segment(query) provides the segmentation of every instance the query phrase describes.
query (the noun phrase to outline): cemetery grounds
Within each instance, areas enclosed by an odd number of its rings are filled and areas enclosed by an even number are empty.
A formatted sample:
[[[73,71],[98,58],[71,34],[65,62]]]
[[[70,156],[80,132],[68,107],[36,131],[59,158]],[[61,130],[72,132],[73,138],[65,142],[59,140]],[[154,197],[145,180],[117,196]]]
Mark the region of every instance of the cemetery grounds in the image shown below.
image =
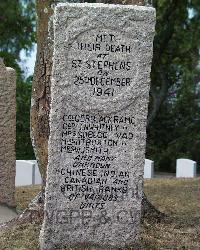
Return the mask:
[[[200,178],[185,179],[165,178],[159,178],[157,179],[145,180],[144,189],[147,196],[156,208],[168,215],[164,221],[157,221],[149,219],[146,219],[142,222],[140,238],[139,249],[164,249],[181,249],[196,250],[200,249]],[[36,223],[19,225],[11,230],[9,229],[5,232],[0,234],[0,250],[39,250],[38,239],[41,225]],[[16,196],[18,213],[19,212],[24,210],[29,202],[35,195],[40,190],[40,186],[26,186],[17,188]],[[70,247],[65,249],[70,250]]]

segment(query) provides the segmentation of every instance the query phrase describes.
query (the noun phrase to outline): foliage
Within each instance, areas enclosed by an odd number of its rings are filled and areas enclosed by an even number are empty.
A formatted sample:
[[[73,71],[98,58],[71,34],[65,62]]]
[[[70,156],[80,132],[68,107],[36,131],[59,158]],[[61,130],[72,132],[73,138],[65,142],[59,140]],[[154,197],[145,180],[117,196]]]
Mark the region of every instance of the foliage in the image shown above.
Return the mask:
[[[200,162],[200,120],[199,116],[200,110],[200,98],[199,80],[200,71],[198,66],[200,58],[199,52],[200,46],[200,1],[175,0],[171,1],[165,0],[157,0],[153,2],[157,10],[157,17],[156,34],[154,42],[154,52],[152,70],[151,100],[150,104],[147,153],[147,157],[155,160],[157,168],[160,170],[175,171],[175,163],[177,158],[189,158]]]
[[[4,58],[5,65],[15,68],[20,74],[20,68],[18,62],[20,59],[20,52],[23,48],[28,52],[32,47],[33,42],[35,42],[35,31],[34,33],[35,15],[34,0],[19,0],[15,1],[11,0],[4,1],[0,1],[0,57]]]
[[[16,99],[17,97],[17,114],[16,125],[17,129],[16,140],[16,158],[19,159],[34,159],[34,155],[31,142],[30,135],[30,110],[31,96],[31,92],[32,86],[28,78],[27,82],[18,82],[17,87],[17,94]]]
[[[17,159],[33,159],[33,152],[31,144],[30,136],[29,121],[30,114],[31,86],[30,79],[26,80],[24,78],[23,73],[19,66],[20,58],[20,52],[23,48],[27,53],[30,53],[32,46],[35,41],[35,33],[34,29],[35,25],[35,15],[34,0],[19,0],[15,1],[11,0],[7,0],[5,1],[0,1],[0,55],[4,60],[4,62],[7,67],[11,67],[15,69],[17,73],[17,92],[16,96],[17,104],[17,119],[16,123],[17,127],[16,144],[16,153]]]

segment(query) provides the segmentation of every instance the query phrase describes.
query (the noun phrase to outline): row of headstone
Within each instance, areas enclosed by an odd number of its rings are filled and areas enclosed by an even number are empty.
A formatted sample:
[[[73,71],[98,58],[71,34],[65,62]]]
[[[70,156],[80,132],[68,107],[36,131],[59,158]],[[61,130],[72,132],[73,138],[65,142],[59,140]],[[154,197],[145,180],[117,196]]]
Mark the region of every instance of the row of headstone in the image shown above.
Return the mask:
[[[36,160],[16,160],[16,169],[15,186],[17,186],[34,185],[41,184],[42,182],[41,174],[40,173],[37,162]]]
[[[17,160],[16,163],[16,171],[15,186],[35,185],[43,183],[42,182],[42,180],[36,160]],[[181,177],[186,178],[191,178],[196,176],[197,169],[197,165],[196,162],[188,159],[179,159],[177,160],[176,171],[176,176],[177,178]],[[144,172],[143,178],[148,179],[154,178],[154,161],[147,159],[145,159]]]
[[[5,66],[2,59],[0,57],[0,204],[5,204],[14,208],[15,204],[15,160],[16,158],[15,153],[16,131],[16,75],[14,69]]]
[[[23,186],[28,185],[41,184],[42,180],[36,160],[17,160],[16,163],[16,171],[15,186]],[[176,171],[176,177],[195,177],[196,175],[197,170],[197,166],[196,162],[188,159],[179,159],[177,160]],[[148,179],[154,178],[154,161],[147,159],[145,159],[144,172],[143,178]]]
[[[196,162],[189,159],[177,159],[176,164],[176,177],[179,178],[179,177],[186,178],[191,178],[196,177],[197,171],[197,164]],[[145,179],[150,179],[154,177],[154,162],[148,159],[145,159],[144,174],[145,175],[143,175]]]
[[[15,186],[20,186],[33,185],[42,184],[42,180],[41,175],[39,170],[38,165],[36,160],[16,160],[16,169]],[[154,177],[154,162],[148,159],[145,159],[144,173],[143,177],[149,179]]]

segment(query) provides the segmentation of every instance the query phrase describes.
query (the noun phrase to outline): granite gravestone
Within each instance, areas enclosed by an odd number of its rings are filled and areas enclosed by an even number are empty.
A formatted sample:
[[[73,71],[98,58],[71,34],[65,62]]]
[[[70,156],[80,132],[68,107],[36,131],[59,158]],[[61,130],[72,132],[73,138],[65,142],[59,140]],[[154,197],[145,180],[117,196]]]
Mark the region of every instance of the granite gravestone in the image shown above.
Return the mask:
[[[54,17],[54,49],[52,87],[52,104],[50,118],[49,161],[47,173],[47,179],[44,220],[40,237],[41,249],[54,249],[61,246],[71,246],[83,244],[89,244],[104,247],[120,247],[136,243],[139,228],[142,193],[144,160],[146,132],[146,121],[152,53],[152,45],[155,22],[155,10],[150,7],[127,6],[96,4],[65,4],[56,5]]]
[[[16,78],[15,71],[11,68],[5,67],[2,59],[0,57],[0,203],[5,204],[12,207],[15,206],[15,200],[14,196],[15,192],[15,164],[16,158],[15,153],[16,131]]]

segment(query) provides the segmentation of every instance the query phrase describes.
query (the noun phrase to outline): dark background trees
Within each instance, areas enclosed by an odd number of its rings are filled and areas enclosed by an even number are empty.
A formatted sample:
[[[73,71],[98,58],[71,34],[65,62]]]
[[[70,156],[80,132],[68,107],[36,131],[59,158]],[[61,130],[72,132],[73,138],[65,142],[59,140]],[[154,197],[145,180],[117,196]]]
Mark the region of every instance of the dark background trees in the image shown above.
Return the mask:
[[[31,96],[32,84],[32,80],[27,79],[25,80],[18,80],[17,83],[17,92],[16,96],[17,104],[16,127],[16,158],[19,159],[35,159],[33,151],[30,136],[30,114]]]
[[[156,170],[167,171],[175,171],[175,161],[177,158],[184,157],[192,159],[200,163],[200,87],[199,53],[200,39],[200,2],[197,0],[154,0],[153,4],[157,11],[157,18],[156,33],[154,43],[154,53],[151,77],[152,81],[151,86],[148,125],[147,150],[146,157],[155,161]],[[4,58],[6,66],[14,67],[18,72],[17,91],[17,159],[29,159],[33,158],[33,153],[29,133],[29,116],[31,93],[31,81],[25,79],[22,71],[19,66],[19,53],[23,49],[29,52],[35,39],[35,11],[34,0],[20,0],[16,1],[9,0],[0,2],[0,56]],[[48,4],[53,1],[46,1]]]
[[[22,73],[19,66],[20,54],[21,49],[25,49],[27,53],[31,50],[32,46],[35,41],[35,15],[34,0],[7,0],[5,1],[0,1],[0,56],[4,58],[4,63],[9,66],[14,68],[19,72],[17,73]],[[18,76],[22,76],[22,74],[18,74]]]
[[[175,165],[176,159],[184,157],[192,159],[200,163],[200,84],[200,70],[199,66],[200,60],[200,55],[199,51],[200,45],[200,2],[195,0],[187,1],[189,0],[175,0],[171,1],[163,0],[157,0],[153,2],[157,12],[156,34],[154,42],[154,52],[151,77],[152,81],[151,85],[149,115],[149,120],[147,146],[147,157],[155,161],[156,170],[169,171],[175,171]]]
[[[17,73],[17,92],[16,96],[17,102],[17,119],[16,124],[17,128],[16,149],[16,155],[17,159],[33,159],[34,157],[30,137],[30,113],[31,91],[31,77],[25,80],[24,73],[19,65],[20,61],[20,52],[23,48],[27,54],[30,54],[33,44],[35,41],[35,9],[34,0],[7,0],[5,1],[0,1],[0,55],[4,60],[5,65],[11,67],[15,69]]]

